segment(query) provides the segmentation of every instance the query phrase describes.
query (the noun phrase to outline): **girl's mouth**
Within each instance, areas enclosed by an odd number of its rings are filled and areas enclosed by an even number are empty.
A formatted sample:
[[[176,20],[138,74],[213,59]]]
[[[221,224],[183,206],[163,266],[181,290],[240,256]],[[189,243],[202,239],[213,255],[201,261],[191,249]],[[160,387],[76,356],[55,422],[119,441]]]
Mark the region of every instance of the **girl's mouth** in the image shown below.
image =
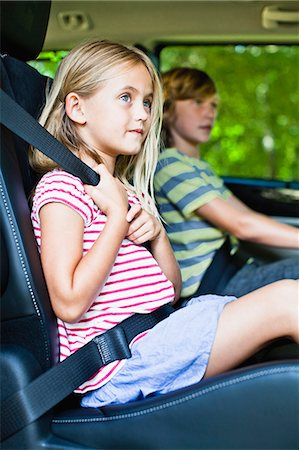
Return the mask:
[[[135,133],[142,135],[143,135],[144,132],[143,129],[133,129],[135,130],[130,130],[130,132]]]

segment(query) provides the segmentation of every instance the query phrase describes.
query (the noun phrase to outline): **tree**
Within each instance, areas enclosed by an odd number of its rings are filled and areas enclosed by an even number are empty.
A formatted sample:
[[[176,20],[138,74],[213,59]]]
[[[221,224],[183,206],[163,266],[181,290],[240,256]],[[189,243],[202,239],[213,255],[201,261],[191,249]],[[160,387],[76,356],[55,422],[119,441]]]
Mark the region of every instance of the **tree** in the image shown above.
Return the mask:
[[[280,46],[274,45],[258,46],[233,45],[229,46],[175,46],[165,47],[161,53],[161,72],[180,66],[197,68],[206,71],[216,82],[221,101],[219,115],[210,142],[201,148],[203,157],[211,163],[219,175],[243,177],[292,180],[299,180],[299,85],[298,73],[299,49],[295,46]]]

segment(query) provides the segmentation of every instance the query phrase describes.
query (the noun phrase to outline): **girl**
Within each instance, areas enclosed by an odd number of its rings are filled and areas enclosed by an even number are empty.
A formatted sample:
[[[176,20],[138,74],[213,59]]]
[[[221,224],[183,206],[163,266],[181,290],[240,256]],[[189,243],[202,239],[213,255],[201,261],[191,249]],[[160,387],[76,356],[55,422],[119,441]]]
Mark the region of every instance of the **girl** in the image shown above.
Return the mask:
[[[182,297],[191,297],[204,290],[204,278],[216,252],[222,245],[226,236],[231,235],[238,239],[272,246],[299,249],[299,229],[275,221],[250,209],[229,191],[207,162],[200,159],[200,146],[208,141],[217,115],[218,98],[214,82],[206,73],[196,69],[184,68],[175,68],[163,74],[164,106],[163,131],[166,148],[161,154],[154,182],[157,202],[166,225],[166,229],[177,260],[180,266],[183,280]],[[232,258],[227,255],[226,268],[232,266],[231,274],[236,273],[231,279],[227,276],[221,284],[220,274],[211,268],[211,272],[218,284],[208,291],[233,295],[239,297],[267,284],[285,278],[299,279],[299,258],[291,258],[271,263],[263,264],[256,260],[238,270],[242,262],[237,260],[237,254]]]
[[[99,186],[84,186],[80,180],[61,169],[34,148],[30,159],[34,168],[45,173],[36,187],[33,200],[32,220],[53,308],[58,318],[61,361],[93,338],[135,313],[148,313],[169,302],[174,302],[180,295],[180,273],[165,232],[159,220],[152,197],[152,180],[158,153],[161,110],[161,96],[159,80],[149,59],[140,50],[108,42],[92,41],[73,50],[62,62],[47,98],[40,122],[73,152],[101,175]],[[131,344],[132,358],[114,362],[104,367],[91,379],[78,388],[78,393],[88,393],[82,400],[83,406],[101,406],[106,404],[127,402],[145,396],[166,392],[198,381],[204,376],[210,376],[235,366],[265,343],[279,336],[290,336],[298,342],[299,338],[296,325],[297,285],[295,281],[285,281],[256,292],[236,301],[234,297],[203,297],[190,302],[189,306],[176,311],[149,331],[138,335]],[[146,241],[150,242],[150,253],[143,245]]]

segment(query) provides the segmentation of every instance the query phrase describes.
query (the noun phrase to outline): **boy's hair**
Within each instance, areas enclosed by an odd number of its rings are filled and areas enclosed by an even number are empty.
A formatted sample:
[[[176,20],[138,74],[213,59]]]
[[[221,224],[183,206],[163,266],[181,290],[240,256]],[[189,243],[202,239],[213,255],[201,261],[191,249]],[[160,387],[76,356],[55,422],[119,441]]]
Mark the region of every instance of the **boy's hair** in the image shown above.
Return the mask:
[[[208,74],[200,70],[192,68],[174,68],[162,74],[162,80],[164,100],[163,113],[163,142],[166,147],[171,147],[171,138],[169,128],[175,120],[175,103],[177,100],[200,99],[202,100],[216,94],[217,90],[214,81],[210,78]]]
[[[46,103],[39,120],[42,125],[71,151],[80,158],[79,149],[94,160],[98,164],[102,162],[95,149],[87,145],[80,137],[73,122],[68,117],[65,110],[65,99],[68,93],[74,92],[83,97],[91,96],[104,82],[121,73],[122,69],[127,69],[141,63],[147,68],[153,83],[153,101],[151,107],[151,126],[141,150],[136,156],[117,156],[114,175],[122,181],[129,188],[133,187],[144,208],[157,215],[153,200],[153,177],[159,153],[159,142],[162,120],[162,94],[159,78],[152,62],[142,51],[134,47],[106,41],[93,40],[82,44],[75,48],[61,61],[53,82],[46,96]],[[36,149],[31,148],[29,156],[31,166],[39,173],[44,173],[58,167],[56,163]]]

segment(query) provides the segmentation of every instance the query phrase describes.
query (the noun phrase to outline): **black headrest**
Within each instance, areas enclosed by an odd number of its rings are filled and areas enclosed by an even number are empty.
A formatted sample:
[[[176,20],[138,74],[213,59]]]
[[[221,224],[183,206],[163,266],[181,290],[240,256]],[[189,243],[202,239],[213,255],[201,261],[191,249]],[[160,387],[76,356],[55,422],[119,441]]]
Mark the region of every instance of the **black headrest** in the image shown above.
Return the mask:
[[[28,112],[37,119],[45,100],[45,90],[48,78],[37,72],[37,70],[24,62],[7,55],[0,58],[0,65],[1,85],[2,89]],[[18,137],[14,136],[17,157],[19,161],[25,192],[28,197],[37,181],[37,175],[33,172],[29,166],[27,153],[28,145]]]
[[[1,54],[6,53],[24,61],[28,61],[36,58],[42,49],[46,33],[50,11],[51,1],[1,1]]]

